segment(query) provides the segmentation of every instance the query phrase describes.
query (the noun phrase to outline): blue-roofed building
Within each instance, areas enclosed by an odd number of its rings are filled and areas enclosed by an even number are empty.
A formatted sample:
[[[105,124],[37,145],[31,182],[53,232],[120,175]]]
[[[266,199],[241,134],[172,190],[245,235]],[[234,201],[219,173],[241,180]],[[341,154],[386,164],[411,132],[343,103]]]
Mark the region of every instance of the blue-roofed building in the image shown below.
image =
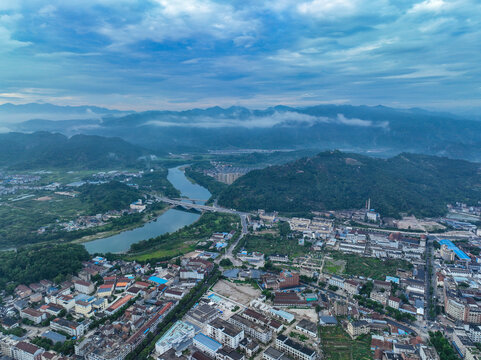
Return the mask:
[[[195,336],[193,340],[194,346],[200,350],[201,351],[215,358],[216,356],[217,351],[221,349],[222,348],[222,344],[211,338],[201,333],[200,333]]]
[[[226,270],[223,272],[223,276],[230,279],[237,279],[240,271],[240,269],[235,268],[233,269]]]
[[[151,276],[148,280],[155,283],[160,285],[161,284],[165,284],[169,281],[168,280],[155,276]]]
[[[386,277],[385,281],[388,282],[399,284],[400,283],[400,279],[397,277],[390,276],[386,276]]]
[[[470,257],[461,250],[454,244],[449,240],[447,239],[441,239],[443,240],[439,240],[439,244],[442,245],[446,245],[449,249],[453,251],[457,257],[461,260],[465,260],[469,261],[471,260]]]
[[[52,331],[47,331],[43,333],[42,336],[43,337],[52,341],[54,344],[59,343],[63,343],[67,340],[66,336],[63,335],[59,333]]]
[[[269,310],[271,314],[285,322],[290,323],[295,320],[295,316],[292,314],[283,310],[279,310],[274,308],[272,308]]]

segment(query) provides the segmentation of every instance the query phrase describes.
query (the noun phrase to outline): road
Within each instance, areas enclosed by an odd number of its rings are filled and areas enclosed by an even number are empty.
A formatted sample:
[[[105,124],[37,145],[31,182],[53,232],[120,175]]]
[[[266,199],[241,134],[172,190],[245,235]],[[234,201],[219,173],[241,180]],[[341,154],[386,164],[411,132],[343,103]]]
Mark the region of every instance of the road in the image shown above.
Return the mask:
[[[200,204],[196,204],[191,202],[187,202],[190,200],[176,200],[164,197],[159,197],[158,200],[172,205],[179,206],[189,209],[195,209],[205,211],[210,211],[231,214],[236,214],[240,216],[242,215],[246,216],[250,214],[243,212],[225,208],[214,205],[215,206],[211,206]]]
[[[233,253],[233,252],[237,245],[246,234],[248,234],[247,217],[247,215],[243,214],[241,216],[240,214],[241,221],[241,225],[242,229],[240,235],[236,241],[230,245],[225,254],[222,258],[226,258],[230,260],[236,266],[241,266],[242,262],[238,259],[237,259]]]

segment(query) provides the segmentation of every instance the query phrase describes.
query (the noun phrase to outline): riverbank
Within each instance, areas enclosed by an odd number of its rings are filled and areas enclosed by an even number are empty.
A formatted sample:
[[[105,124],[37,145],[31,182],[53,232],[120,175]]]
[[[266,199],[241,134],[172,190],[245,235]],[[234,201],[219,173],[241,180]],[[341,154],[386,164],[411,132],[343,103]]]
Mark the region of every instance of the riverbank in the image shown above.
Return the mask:
[[[169,210],[173,208],[173,206],[165,206],[164,208],[145,214],[140,221],[126,226],[122,228],[101,232],[90,235],[85,236],[81,238],[74,240],[70,243],[78,244],[82,244],[101,239],[106,238],[117,235],[126,231],[131,231],[144,226],[149,223],[157,220],[157,218]]]
[[[165,234],[174,233],[180,229],[192,224],[198,220],[201,214],[196,212],[188,212],[170,207],[166,207],[154,216],[150,214],[147,218],[145,222],[138,222],[134,226],[130,226],[120,231],[99,233],[87,236],[77,240],[78,243],[83,243],[89,253],[126,253],[130,250],[132,245],[145,240],[156,238]],[[175,188],[179,190],[181,197],[195,201],[202,204],[204,199],[208,199],[211,195],[208,190],[197,184],[193,184],[182,169],[186,166],[178,166],[168,170],[167,178]]]

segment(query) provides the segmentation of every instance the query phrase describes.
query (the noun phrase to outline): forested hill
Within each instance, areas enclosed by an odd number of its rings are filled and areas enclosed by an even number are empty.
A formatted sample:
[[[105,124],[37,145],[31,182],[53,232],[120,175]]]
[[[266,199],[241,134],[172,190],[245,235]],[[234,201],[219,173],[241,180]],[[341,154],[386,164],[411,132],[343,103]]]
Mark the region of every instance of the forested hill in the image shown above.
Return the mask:
[[[90,169],[103,168],[109,168],[117,166],[137,166],[141,157],[150,154],[147,150],[118,138],[110,138],[98,136],[76,135],[70,138],[60,134],[54,134],[46,132],[37,132],[32,134],[14,133],[0,134],[0,166],[18,169],[72,168]]]
[[[330,210],[362,208],[366,201],[370,197],[372,206],[384,216],[398,216],[402,211],[420,216],[432,216],[441,215],[446,212],[446,204],[455,201],[463,201],[471,204],[481,200],[481,185],[480,164],[445,158],[404,153],[389,159],[372,158],[360,155],[335,151],[321,153],[311,158],[306,158],[280,166],[274,166],[251,172],[239,179],[222,193],[219,198],[219,205],[240,210],[249,210],[264,209],[268,211],[297,212],[312,210]]]

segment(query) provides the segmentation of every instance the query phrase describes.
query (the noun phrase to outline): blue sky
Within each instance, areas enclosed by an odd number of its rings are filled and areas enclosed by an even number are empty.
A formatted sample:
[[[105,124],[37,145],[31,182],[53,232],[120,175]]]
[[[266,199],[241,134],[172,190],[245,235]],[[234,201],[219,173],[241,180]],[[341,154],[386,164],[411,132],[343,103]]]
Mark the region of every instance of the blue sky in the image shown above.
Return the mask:
[[[0,103],[49,102],[62,105],[95,105],[123,109],[183,109],[196,107],[241,105],[256,108],[279,104],[304,106],[325,103],[383,105],[398,107],[419,107],[460,112],[481,110],[481,2],[477,0],[243,0],[236,1],[194,0],[50,0],[1,0],[0,5]]]

